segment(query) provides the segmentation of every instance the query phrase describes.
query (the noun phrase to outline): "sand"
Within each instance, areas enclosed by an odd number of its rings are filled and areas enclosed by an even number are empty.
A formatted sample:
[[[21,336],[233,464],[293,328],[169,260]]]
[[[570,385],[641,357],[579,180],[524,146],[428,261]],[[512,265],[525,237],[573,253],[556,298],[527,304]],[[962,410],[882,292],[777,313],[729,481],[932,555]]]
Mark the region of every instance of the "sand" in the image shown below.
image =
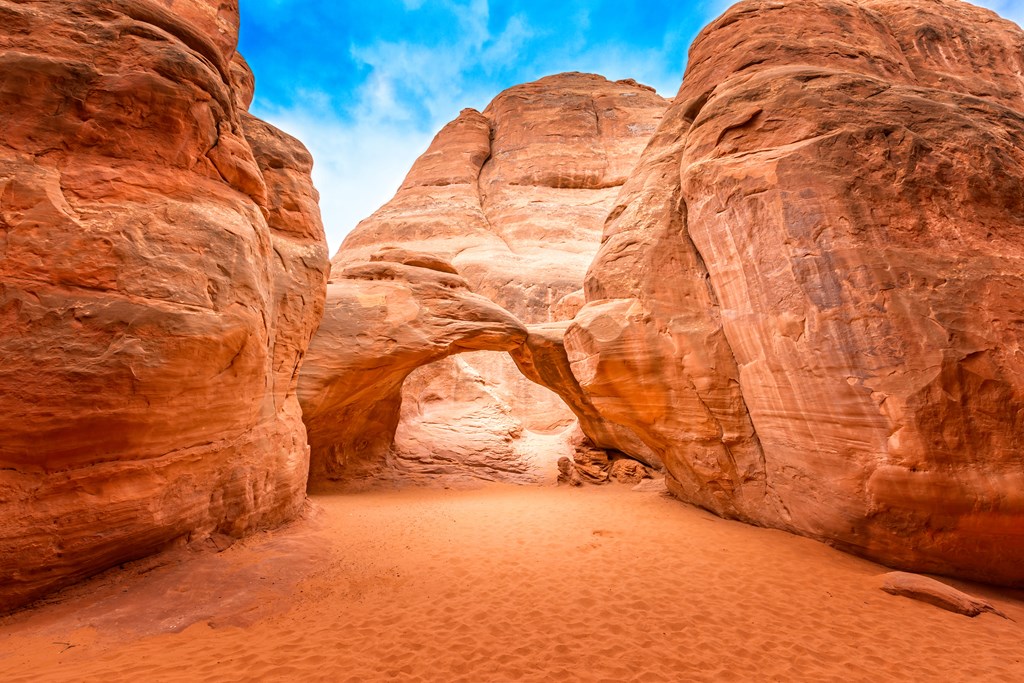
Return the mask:
[[[479,490],[401,490],[313,496],[307,517],[283,529],[259,535],[224,549],[182,549],[111,571],[31,609],[0,620],[0,680],[6,681],[525,681],[1024,681],[1024,594],[950,581],[992,602],[1013,620],[985,614],[973,619],[880,591],[878,576],[889,570],[803,538],[723,520],[655,492],[634,492],[625,487],[584,488],[490,486]]]

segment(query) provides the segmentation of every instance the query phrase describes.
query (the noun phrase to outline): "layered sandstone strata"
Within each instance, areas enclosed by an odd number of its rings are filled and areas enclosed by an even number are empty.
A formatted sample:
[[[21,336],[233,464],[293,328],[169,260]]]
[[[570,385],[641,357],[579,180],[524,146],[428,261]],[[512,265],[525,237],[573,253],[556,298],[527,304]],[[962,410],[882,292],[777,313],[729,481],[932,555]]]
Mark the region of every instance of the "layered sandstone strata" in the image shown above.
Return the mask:
[[[668,103],[651,90],[632,81],[611,82],[597,75],[569,73],[517,86],[500,94],[482,113],[467,108],[438,134],[426,152],[417,160],[394,198],[352,231],[333,260],[335,271],[365,260],[383,247],[395,245],[448,260],[473,291],[488,298],[525,323],[543,323],[571,316],[582,302],[580,291],[585,273],[599,245],[603,221]],[[392,451],[407,475],[440,473],[519,481],[535,480],[540,473],[531,461],[553,472],[556,459],[573,451],[568,439],[576,418],[557,395],[525,379],[506,354],[470,353],[442,360],[412,372],[404,386],[401,417]],[[537,461],[528,453],[548,453]],[[335,333],[329,325],[319,335]]]
[[[309,454],[295,390],[299,363],[322,312],[328,264],[315,191],[310,183],[311,158],[299,142],[245,112],[252,95],[253,76],[235,51],[238,23],[237,3],[202,0],[91,0],[87,2],[0,2],[0,311],[0,611],[23,603],[50,589],[181,540],[200,538],[214,532],[235,536],[292,518],[303,502]]]
[[[683,86],[608,217],[602,247],[585,280],[587,302],[562,337],[575,381],[603,419],[627,427],[664,459],[675,494],[723,515],[812,536],[896,566],[1014,584],[1024,583],[1024,197],[1024,34],[1014,25],[966,3],[931,0],[809,0],[802,2],[741,2],[704,30],[693,46]]]

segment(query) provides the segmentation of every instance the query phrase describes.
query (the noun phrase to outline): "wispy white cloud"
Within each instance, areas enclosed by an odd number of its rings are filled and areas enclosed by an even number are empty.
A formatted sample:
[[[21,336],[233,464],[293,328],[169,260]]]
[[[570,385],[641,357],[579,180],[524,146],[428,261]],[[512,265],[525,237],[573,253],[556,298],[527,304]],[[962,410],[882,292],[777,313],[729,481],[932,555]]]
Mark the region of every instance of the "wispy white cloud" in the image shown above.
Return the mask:
[[[429,144],[433,134],[395,118],[376,120],[371,109],[354,120],[340,117],[332,107],[322,105],[330,97],[323,93],[310,93],[309,99],[289,108],[276,107],[268,103],[257,102],[254,111],[257,115],[300,139],[312,153],[314,160],[313,181],[320,193],[320,206],[331,254],[337,250],[345,236],[359,221],[369,215],[391,198],[415,160]]]
[[[435,128],[453,118],[465,106],[483,106],[475,98],[487,87],[466,75],[475,70],[490,73],[516,59],[519,51],[534,35],[525,18],[519,15],[512,16],[500,30],[494,33],[488,30],[489,8],[486,0],[472,0],[468,4],[446,3],[452,10],[452,18],[459,26],[454,40],[425,43],[380,40],[372,43],[352,46],[351,53],[356,62],[368,68],[369,75],[356,99],[358,108],[372,108],[377,116],[395,120],[416,120],[421,127]]]
[[[321,209],[332,254],[355,225],[389,200],[418,156],[426,149],[435,132],[467,106],[482,108],[496,92],[492,86],[466,77],[467,72],[477,68],[486,70],[515,58],[518,49],[533,34],[522,16],[512,16],[500,32],[493,34],[488,30],[489,8],[486,0],[472,0],[466,5],[450,3],[459,26],[456,40],[436,45],[401,41],[380,41],[351,47],[351,56],[369,72],[355,93],[346,93],[347,105],[341,106],[326,92],[304,92],[287,108],[257,99],[253,112],[301,139],[315,157],[313,180],[321,194]],[[405,1],[408,8],[414,9],[417,3]]]
[[[1024,26],[1024,0],[972,0],[973,3],[993,10],[1002,16],[1015,22],[1019,25]]]
[[[662,44],[643,48],[622,44],[588,45],[582,40],[580,47],[552,52],[535,61],[531,69],[536,77],[564,71],[576,70],[600,74],[611,80],[633,78],[655,88],[663,97],[673,97],[680,86],[688,40],[670,32],[665,34]]]
[[[291,84],[288,68],[266,72],[274,84],[269,90],[258,89],[254,112],[299,137],[315,155],[314,179],[322,196],[321,206],[332,252],[339,246],[345,234],[391,197],[417,156],[424,151],[435,133],[464,107],[482,108],[503,88],[557,72],[577,70],[602,74],[610,79],[635,78],[671,98],[678,89],[689,43],[697,28],[721,14],[732,4],[732,0],[694,0],[663,25],[633,24],[619,30],[609,27],[609,18],[624,10],[602,2],[563,2],[561,14],[544,11],[549,0],[517,3],[516,14],[483,0],[382,0],[380,11],[355,13],[367,22],[372,17],[385,22],[372,28],[348,33],[335,48],[342,78],[304,77],[305,90]],[[272,27],[302,5],[316,12],[325,34],[336,35],[329,2],[300,3],[296,0],[249,0],[249,16],[264,17],[263,33],[252,33],[265,42],[250,44],[255,49],[279,45]],[[972,0],[1018,23],[1024,23],[1024,0]],[[409,22],[429,31],[387,30]],[[313,22],[302,30],[316,32],[321,26]],[[643,3],[626,3],[622,8],[648,6]],[[261,92],[272,93],[276,100],[260,97]],[[663,15],[673,6],[668,2],[661,10]]]

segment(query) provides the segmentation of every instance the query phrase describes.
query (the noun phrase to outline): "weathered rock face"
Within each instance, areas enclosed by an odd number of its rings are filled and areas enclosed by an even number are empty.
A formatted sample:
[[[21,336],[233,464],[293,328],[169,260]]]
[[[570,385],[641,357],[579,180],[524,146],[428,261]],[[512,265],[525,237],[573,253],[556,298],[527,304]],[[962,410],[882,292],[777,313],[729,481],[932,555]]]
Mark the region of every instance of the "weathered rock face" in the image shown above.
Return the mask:
[[[585,305],[563,337],[574,378],[602,418],[626,426],[664,459],[676,494],[724,515],[813,536],[893,565],[1002,583],[1024,584],[1024,201],[1024,33],[988,12],[960,2],[810,0],[798,3],[742,2],[708,27],[694,43],[682,88],[611,212],[600,251],[587,276]]]
[[[309,454],[295,390],[298,365],[322,312],[328,262],[315,192],[308,177],[313,161],[300,143],[244,112],[252,96],[252,75],[235,50],[238,20],[236,2],[101,0],[86,2],[0,2],[0,277],[0,611],[116,563],[146,555],[173,541],[217,532],[234,535],[289,519],[302,504]]]
[[[527,339],[522,345],[510,351],[510,355],[523,375],[539,386],[546,387],[558,395],[575,416],[579,426],[592,443],[602,448],[627,452],[634,458],[659,469],[662,465],[659,455],[640,439],[634,431],[620,423],[606,419],[577,380],[568,358],[564,342],[565,331],[574,321],[567,320],[527,326]]]
[[[565,296],[579,289],[599,243],[603,224],[618,192],[669,104],[650,89],[632,82],[610,82],[597,75],[573,73],[557,75],[507,89],[481,113],[468,108],[442,130],[414,165],[393,200],[358,225],[332,260],[336,266],[363,260],[384,245],[398,245],[449,260],[474,289],[528,323],[549,322],[549,309]]]
[[[526,323],[544,323],[575,312],[581,303],[583,277],[598,247],[603,222],[618,192],[668,104],[650,89],[630,81],[610,82],[599,76],[575,73],[553,76],[503,91],[482,113],[468,109],[445,127],[415,164],[395,197],[351,233],[333,260],[335,270],[367,259],[384,246],[397,246],[447,259],[475,292],[490,299]],[[526,380],[505,354],[477,353],[447,359],[416,371],[405,386],[401,421],[393,448],[398,461],[409,463],[408,473],[463,473],[491,479],[529,480],[537,477],[528,454],[553,449],[565,456],[572,451],[566,438],[575,417],[555,394]]]
[[[332,273],[323,322],[309,349],[299,384],[299,395],[312,449],[311,483],[368,476],[380,477],[390,469],[418,471],[414,464],[393,456],[395,434],[402,408],[402,385],[408,375],[418,368],[453,354],[477,350],[507,351],[520,345],[526,338],[526,330],[516,318],[489,300],[471,292],[464,278],[452,273],[451,265],[435,257],[399,250],[386,250],[374,255],[369,262],[351,264]],[[478,416],[487,426],[486,433],[502,433],[507,443],[514,436],[498,414]],[[465,465],[500,470],[502,450],[479,453],[480,461]],[[425,449],[445,448],[445,444],[428,438]],[[436,457],[435,473],[444,473],[443,457]]]

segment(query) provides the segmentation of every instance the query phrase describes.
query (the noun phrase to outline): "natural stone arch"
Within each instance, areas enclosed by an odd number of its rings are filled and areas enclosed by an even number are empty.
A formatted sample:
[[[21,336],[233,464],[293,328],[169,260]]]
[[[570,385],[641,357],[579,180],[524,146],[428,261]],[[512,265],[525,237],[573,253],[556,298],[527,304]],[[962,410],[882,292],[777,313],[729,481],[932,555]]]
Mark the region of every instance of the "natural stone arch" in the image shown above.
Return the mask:
[[[310,347],[300,378],[299,393],[311,448],[310,481],[337,480],[372,475],[381,468],[394,441],[400,415],[403,382],[413,370],[456,353],[478,350],[509,351],[518,347],[527,339],[527,329],[517,318],[489,300],[470,291],[468,284],[447,262],[434,257],[391,248],[373,255],[370,262],[350,264],[331,278],[324,320]]]
[[[504,308],[471,291],[465,280],[444,259],[390,247],[374,254],[368,262],[352,263],[334,274],[329,285],[325,316],[306,357],[299,383],[299,394],[311,449],[310,484],[382,476],[388,465],[402,413],[403,382],[419,368],[460,353],[479,351],[508,352],[521,372],[529,380],[554,392],[572,411],[591,445],[624,451],[652,466],[661,467],[656,455],[631,432],[604,420],[574,379],[561,338],[568,322],[526,326]]]

